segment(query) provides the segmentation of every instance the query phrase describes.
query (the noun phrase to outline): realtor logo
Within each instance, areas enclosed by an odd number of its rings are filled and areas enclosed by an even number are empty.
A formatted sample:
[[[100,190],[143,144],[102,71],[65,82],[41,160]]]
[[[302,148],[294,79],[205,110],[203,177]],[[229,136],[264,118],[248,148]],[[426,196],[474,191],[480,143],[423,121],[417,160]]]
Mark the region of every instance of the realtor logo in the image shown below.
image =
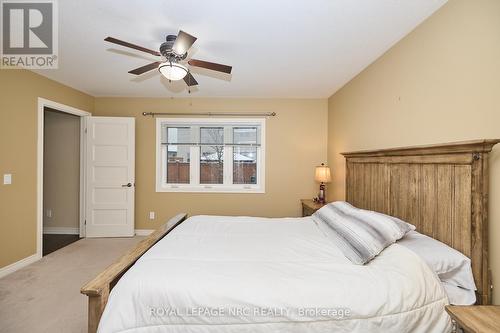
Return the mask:
[[[0,67],[4,69],[26,68],[33,69],[53,69],[57,68],[57,48],[58,44],[57,25],[57,8],[55,0],[35,1],[0,0],[2,21],[1,30],[2,41],[1,46],[1,63]]]

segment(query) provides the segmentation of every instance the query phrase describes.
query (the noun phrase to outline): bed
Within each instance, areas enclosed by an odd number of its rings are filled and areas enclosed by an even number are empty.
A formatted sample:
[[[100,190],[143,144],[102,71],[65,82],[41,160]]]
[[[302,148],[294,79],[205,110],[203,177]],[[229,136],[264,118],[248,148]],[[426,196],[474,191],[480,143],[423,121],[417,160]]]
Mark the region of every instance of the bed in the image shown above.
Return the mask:
[[[418,256],[399,244],[391,245],[366,266],[353,265],[321,234],[312,218],[267,219],[248,217],[196,216],[186,219],[186,214],[179,214],[80,290],[89,297],[89,332],[141,332],[328,332],[333,330],[349,332],[383,331],[390,332],[448,332],[452,325],[444,310],[448,299],[438,279]],[[478,304],[491,304],[491,284],[487,254],[487,201],[488,153],[499,140],[480,140],[450,144],[346,153],[346,199],[355,206],[396,216],[415,225],[418,231],[442,242],[470,257],[476,286]]]

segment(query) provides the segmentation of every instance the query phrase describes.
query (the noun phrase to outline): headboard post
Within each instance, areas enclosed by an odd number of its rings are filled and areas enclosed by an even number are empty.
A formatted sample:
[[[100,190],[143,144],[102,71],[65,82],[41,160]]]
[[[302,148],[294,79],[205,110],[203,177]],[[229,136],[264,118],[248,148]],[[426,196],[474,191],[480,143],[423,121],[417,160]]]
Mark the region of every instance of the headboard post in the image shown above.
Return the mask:
[[[473,272],[477,289],[477,303],[482,304],[491,304],[491,275],[488,262],[488,156],[494,145],[500,141],[500,140],[480,140],[434,145],[342,153],[346,159],[346,200],[358,207],[377,211],[395,216],[414,224],[419,232],[439,240],[458,250],[471,258]]]
[[[492,288],[491,273],[488,261],[488,199],[489,182],[488,161],[489,157],[488,153],[477,153],[473,161],[472,166],[473,181],[472,186],[472,194],[473,198],[472,203],[472,233],[473,237],[472,241],[473,255],[477,256],[473,259],[473,265],[477,266],[475,270],[482,269],[482,279],[483,293],[478,295],[481,297],[480,304],[491,304],[491,290]],[[481,260],[481,266],[477,263]],[[480,251],[482,256],[477,255]]]

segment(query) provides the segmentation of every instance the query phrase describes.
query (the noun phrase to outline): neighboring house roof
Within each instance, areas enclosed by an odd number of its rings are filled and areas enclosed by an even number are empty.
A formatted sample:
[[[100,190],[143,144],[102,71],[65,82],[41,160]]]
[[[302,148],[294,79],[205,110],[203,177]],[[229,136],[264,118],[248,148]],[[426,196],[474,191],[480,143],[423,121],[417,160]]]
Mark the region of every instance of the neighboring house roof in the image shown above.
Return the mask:
[[[249,161],[247,162],[252,162],[256,159],[250,157],[239,154],[234,154],[234,161],[238,161],[242,162]],[[209,154],[201,156],[201,160],[204,161],[217,161],[218,159],[218,157],[216,153],[212,153],[214,154]]]

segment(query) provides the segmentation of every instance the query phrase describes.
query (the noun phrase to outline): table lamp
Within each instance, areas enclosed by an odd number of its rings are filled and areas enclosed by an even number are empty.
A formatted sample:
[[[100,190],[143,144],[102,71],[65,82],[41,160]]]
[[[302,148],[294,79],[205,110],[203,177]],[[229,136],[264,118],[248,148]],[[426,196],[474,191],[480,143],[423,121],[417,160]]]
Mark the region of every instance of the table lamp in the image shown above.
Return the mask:
[[[319,202],[324,204],[326,199],[325,190],[325,183],[329,183],[331,181],[331,177],[330,168],[323,163],[321,165],[316,167],[315,172],[315,181],[320,183],[320,188],[319,192],[318,199]]]

